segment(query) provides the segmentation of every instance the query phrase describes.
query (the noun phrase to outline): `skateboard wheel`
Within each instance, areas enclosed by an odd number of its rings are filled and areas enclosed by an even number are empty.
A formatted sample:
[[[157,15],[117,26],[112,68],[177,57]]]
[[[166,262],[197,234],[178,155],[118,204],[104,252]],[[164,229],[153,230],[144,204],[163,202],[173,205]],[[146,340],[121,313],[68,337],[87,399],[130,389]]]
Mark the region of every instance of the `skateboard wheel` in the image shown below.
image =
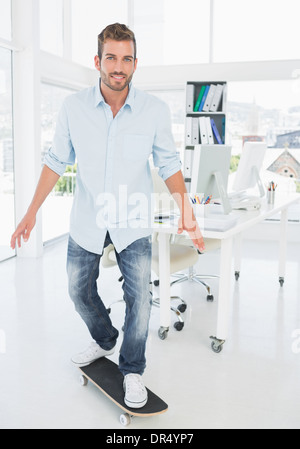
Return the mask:
[[[80,379],[80,383],[82,386],[86,386],[88,383],[88,379],[83,375],[81,375],[79,381]]]
[[[129,414],[125,413],[120,415],[120,423],[124,426],[128,426],[131,422],[131,416]]]

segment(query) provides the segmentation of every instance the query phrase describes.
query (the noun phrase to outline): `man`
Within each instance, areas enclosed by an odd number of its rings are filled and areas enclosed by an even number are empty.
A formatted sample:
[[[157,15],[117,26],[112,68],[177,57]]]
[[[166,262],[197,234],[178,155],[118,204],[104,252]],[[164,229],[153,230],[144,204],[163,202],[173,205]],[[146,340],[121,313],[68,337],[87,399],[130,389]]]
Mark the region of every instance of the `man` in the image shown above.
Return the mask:
[[[118,334],[97,291],[100,259],[104,249],[110,242],[114,244],[117,260],[124,280],[123,286],[126,309],[123,340],[119,358],[119,368],[124,377],[125,403],[131,407],[142,407],[147,401],[147,393],[141,378],[146,365],[145,354],[151,303],[149,288],[151,269],[151,228],[149,208],[152,185],[148,159],[152,153],[154,162],[171,193],[175,196],[181,213],[178,232],[188,231],[195,245],[200,251],[204,250],[203,239],[189,203],[171,131],[169,112],[165,104],[158,99],[134,88],[130,83],[137,66],[135,35],[125,25],[113,24],[105,28],[98,37],[98,54],[95,58],[95,67],[100,73],[100,84],[70,96],[65,100],[59,115],[53,144],[45,158],[44,165],[35,194],[26,214],[11,238],[11,247],[21,246],[21,236],[26,243],[35,224],[37,212],[68,164],[74,164],[76,156],[78,166],[76,190],[71,216],[67,264],[70,296],[89,330],[94,341],[86,351],[73,357],[71,361],[78,366],[84,366],[99,358],[113,353]],[[137,211],[136,204],[137,195],[143,202]]]

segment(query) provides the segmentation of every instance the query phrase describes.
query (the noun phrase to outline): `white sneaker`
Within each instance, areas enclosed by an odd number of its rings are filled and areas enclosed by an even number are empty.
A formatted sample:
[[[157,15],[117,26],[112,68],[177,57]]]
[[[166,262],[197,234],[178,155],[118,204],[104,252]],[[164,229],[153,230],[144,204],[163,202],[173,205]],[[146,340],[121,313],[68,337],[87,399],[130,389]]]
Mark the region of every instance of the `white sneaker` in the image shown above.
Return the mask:
[[[89,346],[86,351],[83,352],[73,356],[71,360],[76,366],[81,367],[87,366],[99,358],[110,355],[114,353],[114,348],[108,351],[101,348],[96,342],[92,342]]]
[[[125,396],[124,401],[127,406],[133,408],[141,408],[147,403],[148,397],[147,391],[145,387],[139,374],[130,373],[130,374],[125,375],[124,380],[123,387],[125,392]]]

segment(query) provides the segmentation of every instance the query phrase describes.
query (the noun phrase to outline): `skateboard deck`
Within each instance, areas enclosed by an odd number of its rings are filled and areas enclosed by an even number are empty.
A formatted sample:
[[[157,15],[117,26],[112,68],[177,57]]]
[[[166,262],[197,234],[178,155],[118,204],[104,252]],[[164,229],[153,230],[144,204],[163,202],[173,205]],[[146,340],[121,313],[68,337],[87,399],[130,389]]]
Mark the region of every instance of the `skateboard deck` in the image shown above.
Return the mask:
[[[147,417],[161,414],[167,411],[168,405],[150,390],[147,387],[148,399],[146,405],[141,408],[132,408],[127,406],[124,401],[123,376],[119,369],[117,364],[105,357],[99,359],[87,366],[78,368],[82,372],[81,384],[86,385],[88,379],[105,394],[109,398],[127,414],[125,415],[121,415],[120,420],[123,425],[129,425],[131,416]]]

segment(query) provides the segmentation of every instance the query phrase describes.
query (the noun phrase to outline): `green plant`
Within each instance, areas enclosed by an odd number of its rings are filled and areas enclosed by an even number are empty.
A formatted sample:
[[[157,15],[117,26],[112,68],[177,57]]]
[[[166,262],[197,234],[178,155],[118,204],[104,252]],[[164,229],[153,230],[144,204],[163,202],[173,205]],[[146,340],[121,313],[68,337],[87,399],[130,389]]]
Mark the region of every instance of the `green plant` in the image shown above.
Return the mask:
[[[66,170],[64,175],[60,177],[56,184],[54,189],[56,195],[74,195],[75,190],[76,186],[76,182],[77,164],[73,165],[75,166],[67,166]]]
[[[230,173],[232,173],[236,171],[240,160],[240,155],[235,155],[231,157],[230,168]]]

